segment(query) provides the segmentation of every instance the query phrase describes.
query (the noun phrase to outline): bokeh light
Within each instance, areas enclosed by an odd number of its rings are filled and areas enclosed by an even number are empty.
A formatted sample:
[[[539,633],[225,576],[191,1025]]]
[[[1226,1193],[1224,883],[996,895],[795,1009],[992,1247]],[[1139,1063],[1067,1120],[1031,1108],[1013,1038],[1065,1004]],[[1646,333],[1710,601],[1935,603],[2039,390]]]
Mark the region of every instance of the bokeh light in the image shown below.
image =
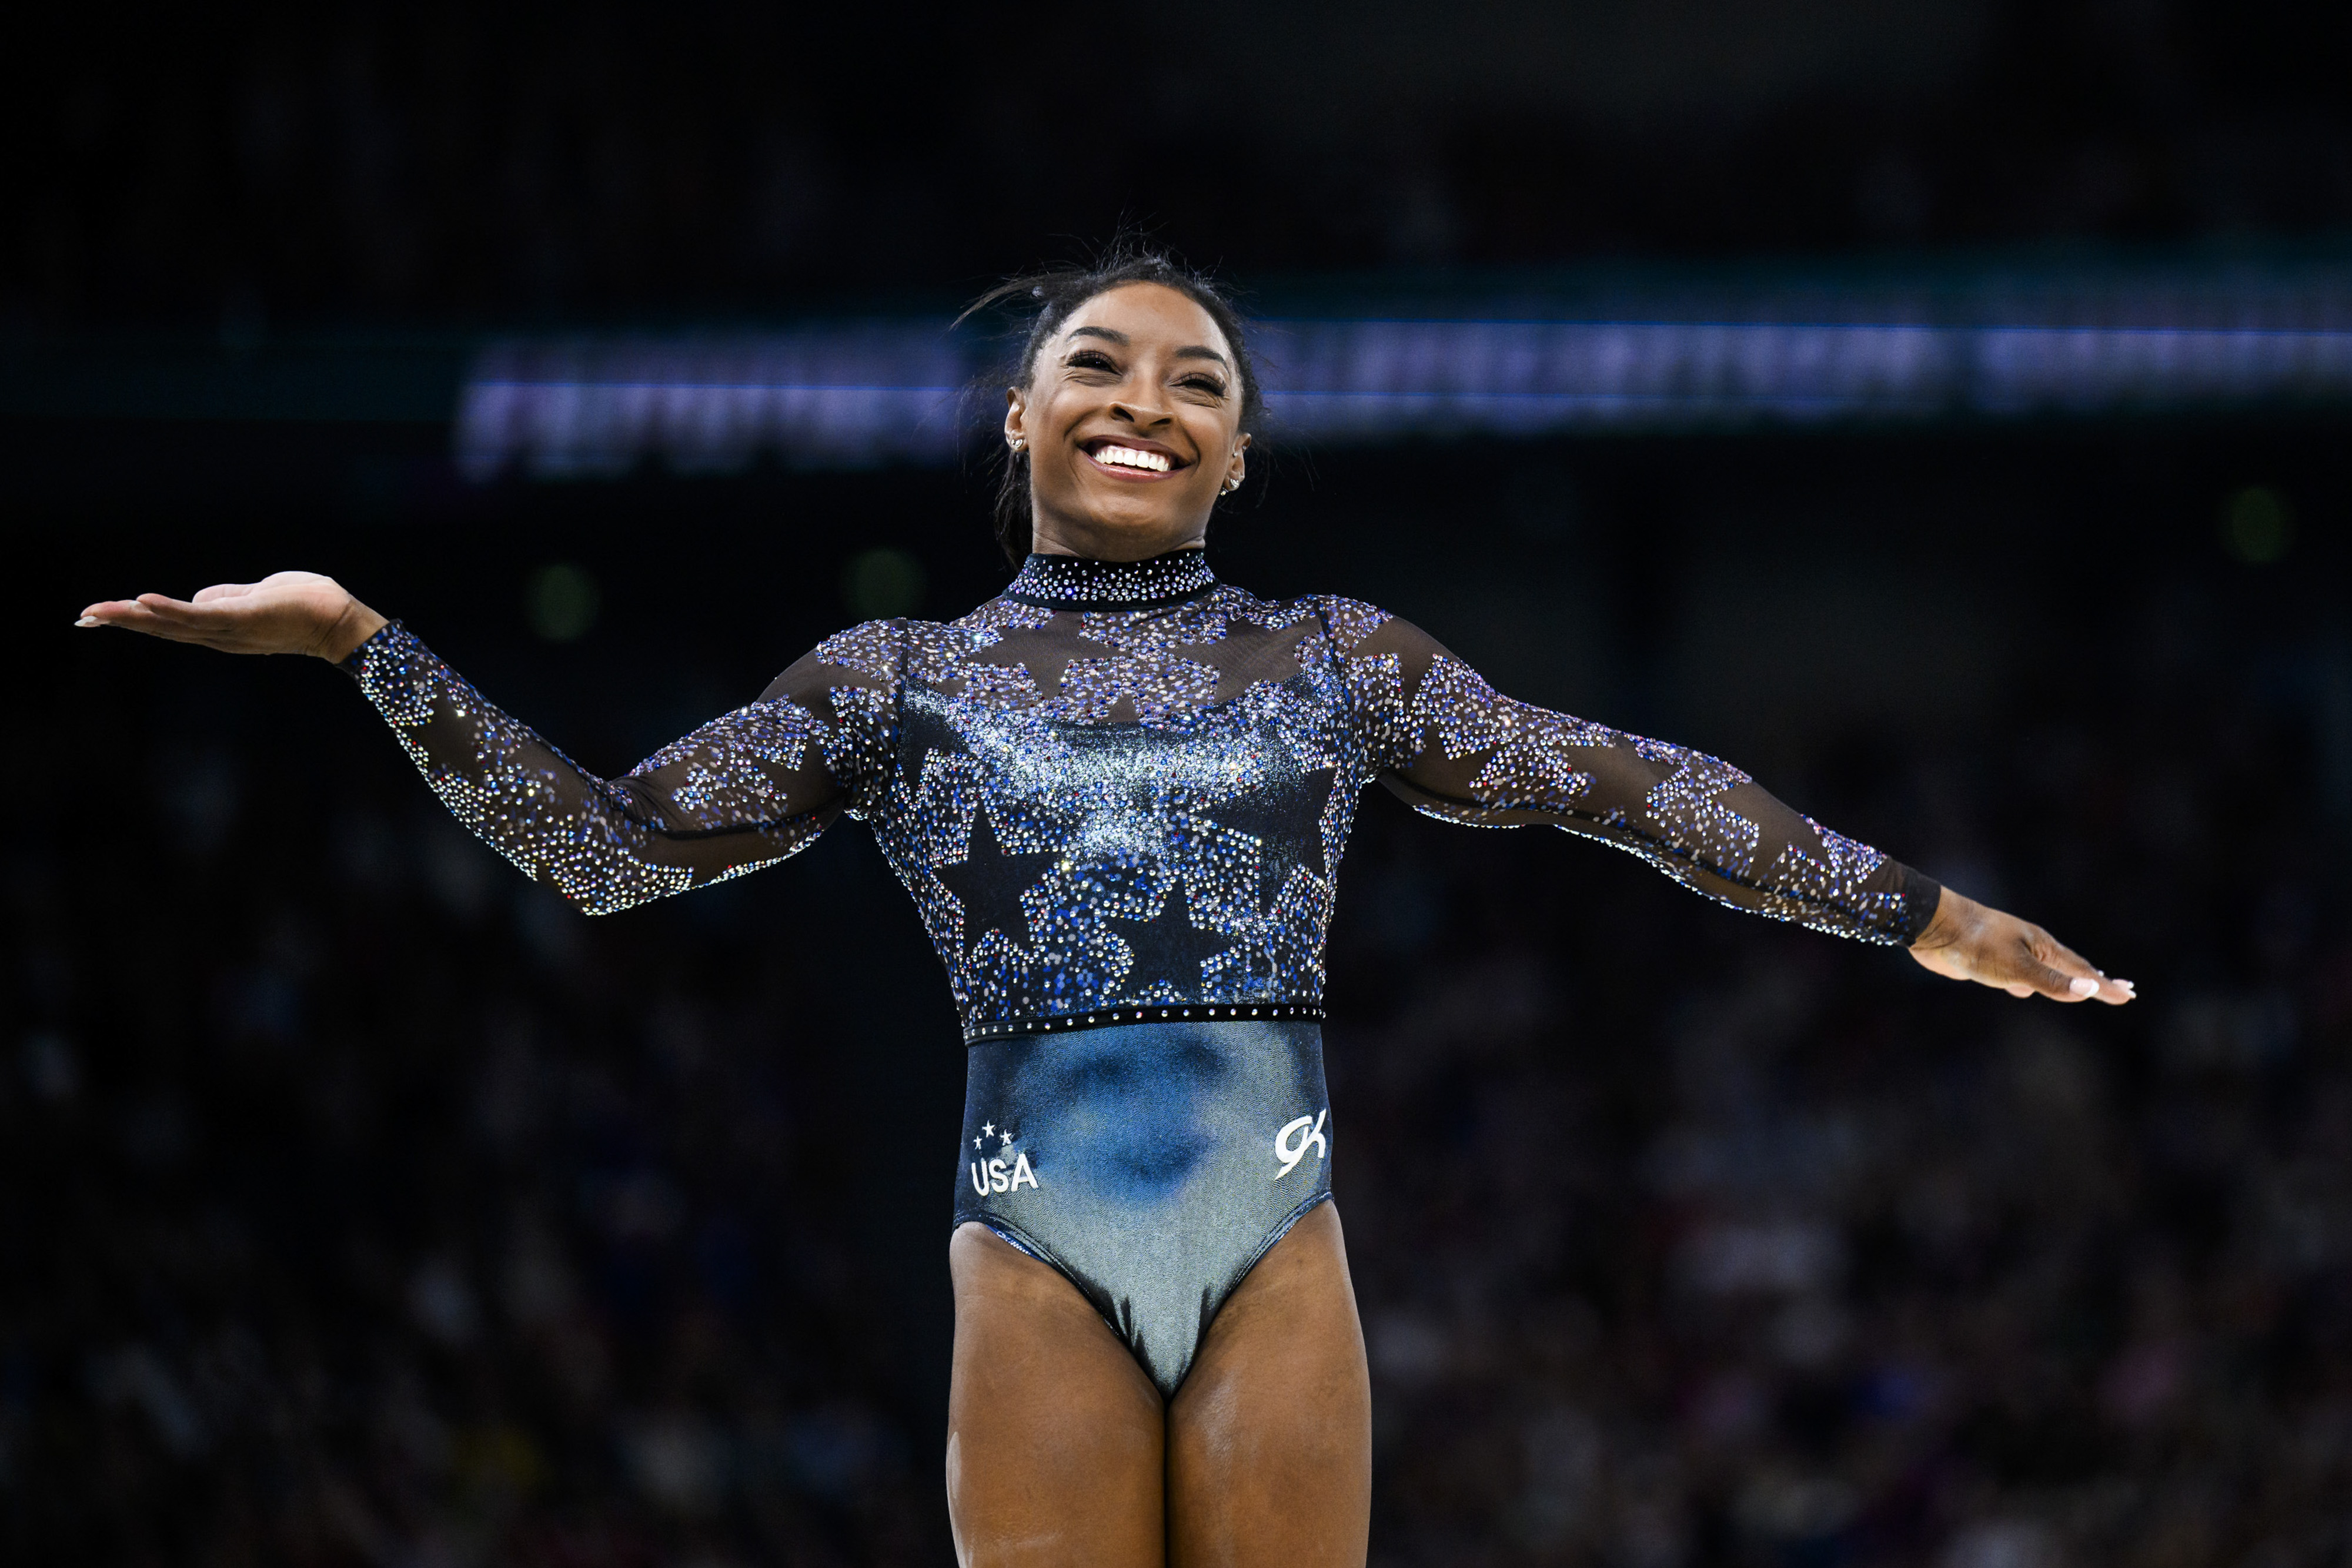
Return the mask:
[[[921,561],[902,548],[879,547],[858,553],[845,567],[842,581],[843,603],[855,619],[861,621],[908,615],[922,608],[927,578]]]
[[[565,562],[542,566],[530,574],[525,591],[526,619],[532,631],[549,642],[560,643],[574,642],[587,634],[596,623],[602,606],[602,594],[596,580],[583,566]]]
[[[2222,538],[2226,548],[2237,559],[2251,565],[2269,565],[2284,559],[2294,544],[2295,528],[2293,510],[2288,500],[2275,490],[2261,486],[2250,486],[2234,492],[2226,501],[2222,515]]]

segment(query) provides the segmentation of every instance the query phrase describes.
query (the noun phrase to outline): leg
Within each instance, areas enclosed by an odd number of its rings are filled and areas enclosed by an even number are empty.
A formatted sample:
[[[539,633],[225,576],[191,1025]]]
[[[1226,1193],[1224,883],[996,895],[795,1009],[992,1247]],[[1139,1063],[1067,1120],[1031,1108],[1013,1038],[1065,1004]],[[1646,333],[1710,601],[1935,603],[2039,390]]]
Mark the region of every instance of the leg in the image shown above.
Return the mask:
[[[949,1504],[960,1563],[966,1568],[1158,1568],[1164,1563],[1165,1414],[1160,1395],[1124,1344],[1067,1280],[979,1224],[966,1223],[952,1237],[950,1256],[956,1312],[947,1463]]]
[[[1362,1568],[1368,1549],[1371,1448],[1370,1387],[1364,1344],[1336,1207],[1327,1202],[1306,1216],[1254,1269],[1219,1311],[1187,1379],[1170,1405],[1168,1426],[1168,1541],[1172,1568]]]

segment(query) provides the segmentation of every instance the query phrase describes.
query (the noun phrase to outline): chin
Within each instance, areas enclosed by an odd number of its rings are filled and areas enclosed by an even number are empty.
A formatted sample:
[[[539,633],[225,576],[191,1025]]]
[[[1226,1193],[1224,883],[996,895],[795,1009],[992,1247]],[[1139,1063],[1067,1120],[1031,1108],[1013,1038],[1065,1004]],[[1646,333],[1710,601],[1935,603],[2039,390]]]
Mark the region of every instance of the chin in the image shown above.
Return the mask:
[[[1107,558],[1114,555],[1140,559],[1200,541],[1206,521],[1186,510],[1155,507],[1148,511],[1134,507],[1134,497],[1121,497],[1111,499],[1127,505],[1108,504],[1089,508],[1082,525],[1066,532],[1092,540],[1092,548],[1085,552]]]

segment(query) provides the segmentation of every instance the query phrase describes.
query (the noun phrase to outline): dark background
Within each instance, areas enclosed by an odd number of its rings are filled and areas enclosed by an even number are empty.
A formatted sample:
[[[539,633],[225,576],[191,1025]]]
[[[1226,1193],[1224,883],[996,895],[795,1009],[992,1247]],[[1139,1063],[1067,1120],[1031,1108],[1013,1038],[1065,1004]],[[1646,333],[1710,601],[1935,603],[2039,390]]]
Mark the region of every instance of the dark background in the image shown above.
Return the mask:
[[[1581,256],[1706,256],[1862,246],[2217,240],[2336,233],[2352,214],[2352,131],[2343,85],[2352,16],[2334,6],[2172,0],[1509,0],[1433,11],[1403,0],[1200,1],[1148,17],[1074,6],[920,8],[775,5],[45,8],[15,20],[0,78],[9,149],[0,308],[32,323],[293,322],[775,313],[827,292],[906,291],[950,298],[1137,218],[1196,260],[1249,277],[1398,265],[1550,264]]]
[[[2344,419],[2313,409],[2197,417],[1289,450],[1213,541],[1220,571],[1262,592],[1347,591],[1414,618],[1516,695],[1727,754],[1806,811],[2048,925],[2143,991],[2130,1009],[2062,1009],[1937,983],[1897,956],[1736,916],[1584,842],[1425,822],[1374,792],[1342,879],[1328,1030],[1340,1192],[1376,1376],[1378,1563],[2299,1566],[2352,1551],[2352,938],[2338,894],[2352,807]],[[764,681],[860,607],[856,559],[903,551],[922,613],[951,616],[1001,585],[977,474],[912,471],[463,485],[443,422],[68,418],[15,384],[0,434],[13,576],[7,1051],[0,1081],[0,1551],[26,1563],[941,1563],[948,1186],[931,1159],[961,1102],[952,1016],[911,911],[855,824],[762,877],[595,922],[542,897],[445,819],[341,675],[71,631],[89,598],[306,568],[333,572],[591,767],[616,772]],[[58,13],[6,38],[0,310],[16,365],[369,336],[740,320],[945,300],[1133,220],[1248,286],[1457,281],[1584,260],[1829,265],[1881,255],[2235,256],[2341,246],[2352,212],[2344,17],[2278,5],[1624,2],[1580,7],[1194,6],[1176,14],[803,11]],[[2287,521],[2249,550],[2245,507]]]

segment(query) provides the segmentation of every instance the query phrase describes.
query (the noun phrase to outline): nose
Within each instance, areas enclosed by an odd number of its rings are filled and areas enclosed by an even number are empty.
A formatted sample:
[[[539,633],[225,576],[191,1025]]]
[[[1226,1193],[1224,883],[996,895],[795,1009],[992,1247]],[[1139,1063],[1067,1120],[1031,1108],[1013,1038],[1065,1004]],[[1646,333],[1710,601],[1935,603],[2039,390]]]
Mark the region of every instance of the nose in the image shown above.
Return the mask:
[[[1172,419],[1172,413],[1159,402],[1151,392],[1129,393],[1123,391],[1111,403],[1109,411],[1113,416],[1143,429],[1167,423]]]

